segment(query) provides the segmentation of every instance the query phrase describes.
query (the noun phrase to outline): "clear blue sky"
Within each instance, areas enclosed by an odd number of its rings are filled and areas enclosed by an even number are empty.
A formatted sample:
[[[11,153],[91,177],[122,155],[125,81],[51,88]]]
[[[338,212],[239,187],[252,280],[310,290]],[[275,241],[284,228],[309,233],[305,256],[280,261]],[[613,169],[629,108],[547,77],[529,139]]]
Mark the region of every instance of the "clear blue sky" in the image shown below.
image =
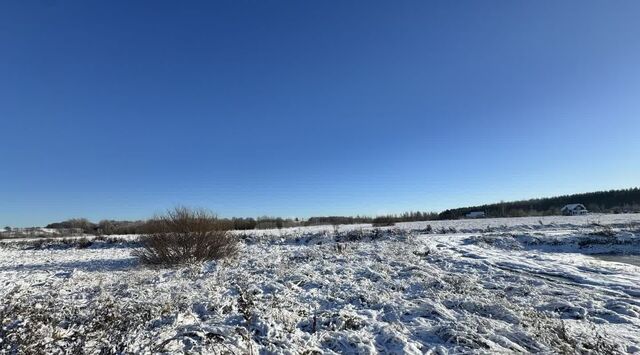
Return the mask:
[[[640,185],[640,1],[93,1],[1,1],[0,7],[0,225],[40,225],[72,217],[131,219],[147,217],[179,203],[209,208],[224,216],[289,216],[373,214],[414,210],[436,210],[472,204]]]

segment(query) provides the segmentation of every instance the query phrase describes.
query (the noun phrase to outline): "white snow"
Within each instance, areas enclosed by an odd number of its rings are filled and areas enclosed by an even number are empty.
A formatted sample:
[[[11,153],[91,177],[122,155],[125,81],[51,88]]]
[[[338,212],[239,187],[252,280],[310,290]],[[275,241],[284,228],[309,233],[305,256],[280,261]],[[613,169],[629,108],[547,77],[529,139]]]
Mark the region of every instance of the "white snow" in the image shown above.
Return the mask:
[[[640,255],[640,214],[415,222],[375,230],[369,225],[340,226],[337,237],[332,226],[237,232],[245,244],[238,259],[170,269],[153,269],[139,265],[130,253],[136,245],[131,236],[119,243],[96,242],[86,249],[52,245],[34,249],[6,240],[0,248],[0,352],[83,353],[243,353],[405,353],[414,354],[543,352],[640,353],[640,266],[606,261],[590,256],[599,253],[627,253],[628,259]]]

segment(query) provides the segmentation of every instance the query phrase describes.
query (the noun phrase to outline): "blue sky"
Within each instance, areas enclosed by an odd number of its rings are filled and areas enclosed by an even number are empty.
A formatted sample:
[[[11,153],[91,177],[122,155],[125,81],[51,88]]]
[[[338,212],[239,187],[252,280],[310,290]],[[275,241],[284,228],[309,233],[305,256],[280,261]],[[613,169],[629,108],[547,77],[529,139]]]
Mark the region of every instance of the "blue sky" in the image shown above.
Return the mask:
[[[640,1],[211,1],[2,1],[0,12],[0,225],[40,225],[71,217],[141,219],[177,204],[206,207],[224,216],[296,216],[394,213],[409,210],[437,210],[471,204],[636,186],[640,180]]]

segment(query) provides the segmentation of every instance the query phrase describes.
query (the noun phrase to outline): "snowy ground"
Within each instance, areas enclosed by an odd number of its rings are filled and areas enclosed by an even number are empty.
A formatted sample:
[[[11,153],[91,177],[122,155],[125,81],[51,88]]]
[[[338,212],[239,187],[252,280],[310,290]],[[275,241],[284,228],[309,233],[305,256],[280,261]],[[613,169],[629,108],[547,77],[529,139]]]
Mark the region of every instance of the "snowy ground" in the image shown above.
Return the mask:
[[[640,258],[640,214],[469,220],[408,223],[389,228],[375,229],[368,225],[341,226],[337,232],[331,226],[237,233],[243,240],[243,251],[236,260],[174,269],[151,269],[139,265],[130,253],[137,245],[133,238],[94,241],[91,245],[52,243],[35,246],[6,240],[0,247],[0,353],[227,353],[231,354],[262,353],[318,354],[323,353],[510,353],[514,352],[559,353],[640,353],[640,266],[606,261],[590,256],[599,253],[625,253],[628,259]]]

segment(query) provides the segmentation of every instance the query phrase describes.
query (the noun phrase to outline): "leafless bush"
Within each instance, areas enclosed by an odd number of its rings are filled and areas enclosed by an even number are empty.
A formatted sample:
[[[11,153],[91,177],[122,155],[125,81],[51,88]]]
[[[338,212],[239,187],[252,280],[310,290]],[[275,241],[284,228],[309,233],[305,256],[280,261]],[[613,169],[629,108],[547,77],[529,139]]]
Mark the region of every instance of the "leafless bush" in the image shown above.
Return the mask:
[[[154,218],[148,225],[149,234],[141,238],[142,247],[133,252],[141,262],[154,265],[174,265],[226,258],[236,255],[239,249],[237,238],[228,232],[230,225],[220,220],[214,215],[204,210],[194,210],[183,207],[178,207],[172,210],[168,211],[166,215]]]
[[[84,238],[79,238],[76,242],[78,248],[83,249],[90,247],[93,243],[90,239],[83,237]]]

